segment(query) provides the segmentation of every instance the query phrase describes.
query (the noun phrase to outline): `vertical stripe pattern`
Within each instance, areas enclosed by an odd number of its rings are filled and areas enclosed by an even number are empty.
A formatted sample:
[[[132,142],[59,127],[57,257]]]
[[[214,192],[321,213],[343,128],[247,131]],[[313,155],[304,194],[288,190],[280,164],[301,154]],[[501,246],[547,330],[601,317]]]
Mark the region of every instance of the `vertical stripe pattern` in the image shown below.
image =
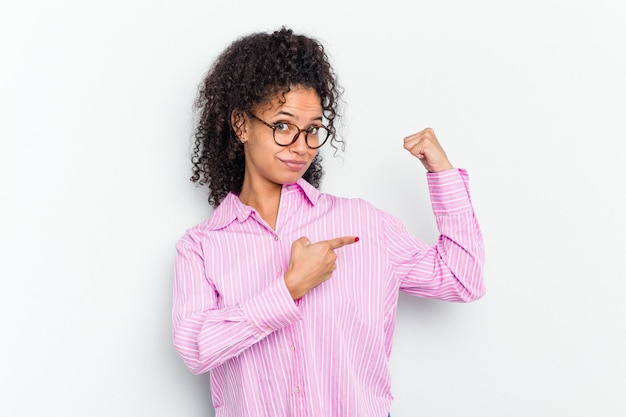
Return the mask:
[[[471,302],[484,294],[482,275],[483,252],[482,239],[470,200],[467,173],[460,169],[427,174],[433,210],[441,236],[435,246],[429,246],[411,235],[396,218],[360,199],[348,199],[320,193],[304,180],[283,187],[276,229],[269,228],[253,209],[244,205],[231,193],[207,221],[188,230],[178,243],[174,285],[173,330],[175,347],[191,371],[198,374],[210,371],[213,402],[217,417],[266,416],[344,416],[379,417],[387,415],[392,401],[387,363],[390,355],[399,290],[418,296],[458,302]],[[360,242],[337,249],[337,267],[332,277],[294,303],[282,279],[288,267],[291,243],[305,235],[313,242],[343,236],[359,236]]]

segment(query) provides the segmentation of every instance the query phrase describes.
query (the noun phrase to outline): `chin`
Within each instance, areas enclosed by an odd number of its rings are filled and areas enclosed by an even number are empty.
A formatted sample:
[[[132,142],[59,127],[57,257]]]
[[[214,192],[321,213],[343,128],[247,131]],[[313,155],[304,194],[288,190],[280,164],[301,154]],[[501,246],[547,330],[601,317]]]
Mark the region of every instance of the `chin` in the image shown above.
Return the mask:
[[[289,178],[282,182],[283,185],[293,184],[297,182],[301,177],[302,179],[302,175],[298,175],[300,176],[294,176]]]
[[[291,173],[287,175],[283,175],[278,178],[276,182],[281,185],[285,185],[292,184],[296,183],[304,174],[304,172],[300,174],[298,173]]]

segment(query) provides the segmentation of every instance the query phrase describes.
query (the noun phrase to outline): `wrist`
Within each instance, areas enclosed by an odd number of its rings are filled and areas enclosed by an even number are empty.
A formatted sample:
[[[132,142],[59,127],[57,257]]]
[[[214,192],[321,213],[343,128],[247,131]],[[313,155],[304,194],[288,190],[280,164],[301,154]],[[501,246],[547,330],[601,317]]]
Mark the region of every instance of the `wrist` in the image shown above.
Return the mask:
[[[306,292],[299,283],[299,280],[294,279],[292,271],[287,271],[284,276],[284,281],[288,291],[294,301],[296,301],[303,297]]]
[[[428,170],[429,173],[435,173],[442,172],[454,169],[454,167],[448,161],[448,163],[436,166],[431,166]]]

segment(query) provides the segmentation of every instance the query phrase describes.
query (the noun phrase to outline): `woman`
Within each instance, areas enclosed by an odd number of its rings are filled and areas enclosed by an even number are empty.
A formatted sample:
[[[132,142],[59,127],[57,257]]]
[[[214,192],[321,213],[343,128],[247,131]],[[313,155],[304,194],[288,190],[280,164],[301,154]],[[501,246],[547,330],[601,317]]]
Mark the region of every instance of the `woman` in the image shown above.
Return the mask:
[[[426,167],[435,217],[442,236],[432,248],[410,235],[396,218],[360,199],[340,198],[317,191],[323,171],[317,153],[322,145],[342,148],[333,126],[338,115],[339,87],[321,43],[283,28],[271,34],[257,33],[236,40],[219,56],[204,81],[197,103],[200,115],[193,158],[193,181],[209,186],[209,202],[216,207],[210,219],[188,230],[178,243],[174,292],[173,325],[175,346],[192,373],[210,372],[213,404],[218,417],[263,416],[387,416],[392,404],[388,366],[399,290],[421,297],[467,302],[482,296],[482,240],[469,197],[467,172],[453,168],[431,128],[404,138],[404,147]]]

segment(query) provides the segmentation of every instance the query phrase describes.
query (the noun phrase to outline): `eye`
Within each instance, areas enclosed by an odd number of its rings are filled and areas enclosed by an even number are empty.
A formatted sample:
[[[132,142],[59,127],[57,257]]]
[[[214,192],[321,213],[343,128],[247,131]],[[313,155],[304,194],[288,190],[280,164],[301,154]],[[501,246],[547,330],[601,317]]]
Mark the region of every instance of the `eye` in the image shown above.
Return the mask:
[[[307,133],[311,135],[316,135],[319,133],[320,127],[321,126],[312,126],[307,129]]]
[[[289,131],[289,127],[288,123],[283,122],[279,122],[275,124],[274,123],[274,128],[276,131],[283,132],[287,132]]]

